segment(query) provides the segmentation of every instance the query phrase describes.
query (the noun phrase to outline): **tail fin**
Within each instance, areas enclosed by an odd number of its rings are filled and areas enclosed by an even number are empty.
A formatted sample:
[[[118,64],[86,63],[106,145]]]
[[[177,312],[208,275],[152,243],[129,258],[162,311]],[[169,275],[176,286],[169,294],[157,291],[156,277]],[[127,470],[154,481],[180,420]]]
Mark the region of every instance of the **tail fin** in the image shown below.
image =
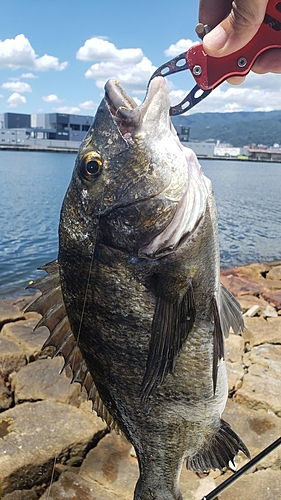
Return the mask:
[[[188,457],[186,466],[189,470],[205,472],[211,469],[218,469],[220,470],[228,466],[229,462],[233,462],[234,458],[240,450],[250,459],[250,454],[246,446],[236,433],[232,430],[229,424],[221,419],[221,426],[217,433],[213,437],[207,447],[199,451],[196,455]]]

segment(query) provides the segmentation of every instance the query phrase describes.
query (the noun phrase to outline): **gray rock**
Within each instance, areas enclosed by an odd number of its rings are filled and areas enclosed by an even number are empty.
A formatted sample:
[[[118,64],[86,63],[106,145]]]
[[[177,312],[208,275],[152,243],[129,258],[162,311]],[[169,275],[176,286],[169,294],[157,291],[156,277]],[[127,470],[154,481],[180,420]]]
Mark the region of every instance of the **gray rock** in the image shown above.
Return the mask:
[[[245,317],[244,320],[246,329],[242,333],[243,339],[248,345],[249,343],[249,347],[256,346],[267,343],[268,344],[280,344],[281,340],[281,317],[273,318],[269,318],[266,320],[262,318],[249,318]]]
[[[276,415],[281,416],[281,404],[280,391],[281,383],[280,379],[270,375],[275,375],[275,372],[257,367],[253,369],[250,366],[249,373],[244,376],[242,387],[238,389],[234,396],[235,401],[252,409],[261,409],[272,410]]]
[[[278,315],[277,310],[273,307],[268,304],[265,309],[264,309],[262,314],[264,318],[275,317],[279,316]]]
[[[34,327],[38,324],[38,319],[33,318],[22,321],[18,321],[14,323],[8,323],[4,325],[1,331],[1,336],[6,338],[11,341],[17,343],[21,348],[26,356],[27,360],[32,360],[37,359],[40,355],[42,346],[49,335],[49,330],[45,327],[40,327],[34,331]]]
[[[113,433],[107,435],[98,443],[97,447],[90,451],[86,457],[80,469],[79,476],[90,482],[98,483],[104,490],[115,495],[123,500],[132,500],[135,484],[139,476],[137,459],[130,456],[131,444],[122,437]],[[102,496],[98,498],[104,498]]]
[[[22,348],[15,342],[4,337],[0,333],[0,375],[4,378],[14,371],[18,371],[21,367],[25,366],[27,362],[25,354]]]
[[[3,379],[1,377],[0,379],[0,412],[4,411],[2,410],[6,410],[12,405],[13,401],[13,398],[11,393],[8,389]]]
[[[15,490],[32,488],[35,484],[41,484],[48,481],[51,476],[55,459],[61,463],[74,456],[83,456],[90,442],[95,434],[106,426],[96,415],[65,404],[46,401],[33,403],[24,403],[8,410],[0,415],[0,430],[1,434],[0,445],[0,496]]]
[[[16,490],[13,492],[8,494],[3,497],[2,496],[2,500],[36,500],[39,498],[37,493],[33,490]]]
[[[16,321],[21,319],[23,318],[23,314],[21,310],[17,307],[9,303],[10,302],[4,299],[0,299],[0,330],[4,324],[12,321]]]
[[[230,395],[240,387],[241,387],[243,378],[245,373],[243,366],[244,342],[243,338],[238,335],[230,334],[228,338],[225,341],[226,363],[227,367],[228,381],[228,389]]]
[[[84,478],[72,472],[64,472],[60,477],[58,481],[53,484],[40,498],[40,500],[112,500],[122,500],[126,497],[121,497],[112,491],[109,491],[104,488],[97,482],[88,481]]]
[[[280,498],[281,484],[281,471],[274,471],[270,469],[259,471],[242,476],[239,480],[226,490],[219,495],[219,500],[240,500],[244,498],[248,500],[271,500]]]
[[[12,382],[11,386],[14,393],[14,398],[16,404],[28,401],[36,401],[43,400],[56,401],[77,406],[79,406],[82,400],[87,400],[87,395],[85,389],[81,392],[81,386],[77,383],[70,384],[71,378],[66,374],[66,370],[60,373],[64,363],[63,358],[60,356],[53,359],[48,358],[35,361],[21,368],[12,378]]]
[[[266,275],[266,278],[272,280],[281,280],[281,265],[273,267],[272,267]]]
[[[281,434],[281,419],[275,415],[271,410],[267,411],[263,409],[259,410],[253,410],[228,399],[225,411],[222,418],[228,422],[245,443],[249,450],[252,457],[254,457],[278,438]],[[256,465],[256,469],[263,469],[271,467],[279,471],[281,458],[281,446],[271,453]],[[240,452],[235,462],[239,468],[249,460]]]

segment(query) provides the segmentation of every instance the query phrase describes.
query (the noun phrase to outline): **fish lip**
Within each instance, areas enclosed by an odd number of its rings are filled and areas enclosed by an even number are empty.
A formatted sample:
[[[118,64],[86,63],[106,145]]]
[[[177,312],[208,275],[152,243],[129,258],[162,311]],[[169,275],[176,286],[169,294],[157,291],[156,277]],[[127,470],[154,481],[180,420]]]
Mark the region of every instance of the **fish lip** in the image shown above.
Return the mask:
[[[105,99],[108,105],[110,112],[123,136],[128,133],[133,134],[139,130],[152,103],[156,95],[160,92],[162,92],[164,105],[166,107],[167,115],[169,115],[170,102],[168,90],[165,80],[161,75],[151,80],[143,103],[138,107],[135,102],[123,89],[119,81],[115,79],[109,79],[105,85]]]

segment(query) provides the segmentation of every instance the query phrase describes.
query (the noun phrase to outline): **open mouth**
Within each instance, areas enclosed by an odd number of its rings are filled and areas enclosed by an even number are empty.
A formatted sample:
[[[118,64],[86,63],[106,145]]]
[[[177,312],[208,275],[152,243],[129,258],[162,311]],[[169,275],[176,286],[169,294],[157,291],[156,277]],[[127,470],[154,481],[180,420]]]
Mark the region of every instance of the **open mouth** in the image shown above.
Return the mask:
[[[138,107],[135,102],[122,88],[118,80],[112,79],[108,80],[105,86],[105,98],[109,107],[111,114],[116,122],[120,132],[125,139],[129,138],[140,129],[145,117],[155,100],[157,101],[157,95],[159,92],[165,96],[167,101],[167,113],[170,105],[167,87],[163,77],[156,77],[151,81],[144,102]]]

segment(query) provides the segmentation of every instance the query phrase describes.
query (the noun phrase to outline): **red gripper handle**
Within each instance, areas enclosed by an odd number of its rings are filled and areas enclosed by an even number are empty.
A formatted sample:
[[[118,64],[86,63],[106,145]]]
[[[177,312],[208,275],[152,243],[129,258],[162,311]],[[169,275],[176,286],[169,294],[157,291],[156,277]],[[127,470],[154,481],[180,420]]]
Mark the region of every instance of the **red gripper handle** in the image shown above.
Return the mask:
[[[206,54],[201,43],[190,48],[186,54],[186,62],[198,86],[203,90],[211,90],[230,77],[235,76],[245,76],[250,70],[258,56],[263,52],[271,48],[281,48],[281,31],[276,30],[263,22],[256,34],[248,44],[238,51],[224,57],[213,57]],[[281,1],[273,0],[269,0],[266,11],[267,14],[281,23]]]

